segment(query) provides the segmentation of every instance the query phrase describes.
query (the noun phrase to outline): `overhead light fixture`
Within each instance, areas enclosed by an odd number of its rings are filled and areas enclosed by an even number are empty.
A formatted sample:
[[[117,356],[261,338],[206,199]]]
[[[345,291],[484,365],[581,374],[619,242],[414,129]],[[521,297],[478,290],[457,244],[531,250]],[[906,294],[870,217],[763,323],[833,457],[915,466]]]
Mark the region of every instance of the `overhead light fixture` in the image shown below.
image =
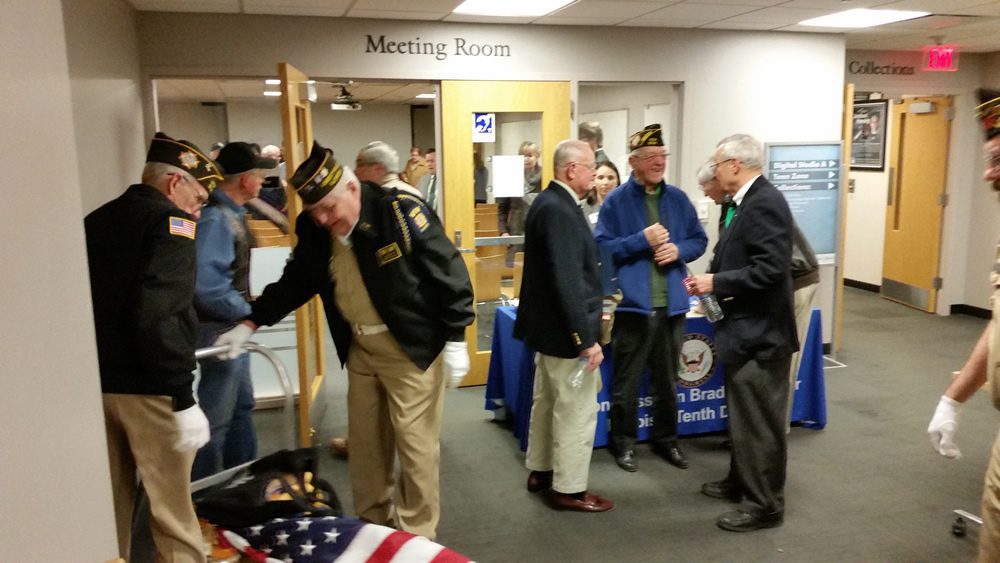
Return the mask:
[[[549,14],[575,2],[577,0],[507,0],[500,2],[493,0],[466,0],[453,10],[453,14],[510,17],[535,17]]]
[[[266,85],[279,85],[281,84],[281,80],[279,79],[266,79],[265,82]]]
[[[357,111],[362,109],[361,103],[355,102],[334,102],[330,104],[331,110],[340,111]]]
[[[273,97],[280,97],[282,92],[278,91],[264,91],[263,94],[264,96]]]
[[[434,93],[422,93],[415,96],[416,99],[434,99],[436,98],[436,94]]]
[[[916,11],[886,10],[869,9],[852,9],[799,22],[799,25],[834,28],[867,28],[929,16],[930,12]]]

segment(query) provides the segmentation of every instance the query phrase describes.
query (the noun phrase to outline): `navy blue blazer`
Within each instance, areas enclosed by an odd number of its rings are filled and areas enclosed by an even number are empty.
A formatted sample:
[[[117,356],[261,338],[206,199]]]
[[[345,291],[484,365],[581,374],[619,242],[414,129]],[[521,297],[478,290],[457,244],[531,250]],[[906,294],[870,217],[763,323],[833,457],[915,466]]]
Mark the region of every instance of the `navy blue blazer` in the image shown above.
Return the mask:
[[[788,357],[798,349],[790,268],[792,245],[793,219],[784,196],[761,175],[753,183],[738,208],[730,226],[722,231],[708,271],[714,273],[714,292],[720,302],[726,317],[715,324],[716,345],[721,361],[728,363],[740,363],[752,359],[767,361]]]
[[[525,223],[524,267],[518,312],[513,334],[538,352],[555,357],[574,358],[597,342],[599,334],[602,298],[599,252],[582,209],[564,188],[553,182],[531,203]]]

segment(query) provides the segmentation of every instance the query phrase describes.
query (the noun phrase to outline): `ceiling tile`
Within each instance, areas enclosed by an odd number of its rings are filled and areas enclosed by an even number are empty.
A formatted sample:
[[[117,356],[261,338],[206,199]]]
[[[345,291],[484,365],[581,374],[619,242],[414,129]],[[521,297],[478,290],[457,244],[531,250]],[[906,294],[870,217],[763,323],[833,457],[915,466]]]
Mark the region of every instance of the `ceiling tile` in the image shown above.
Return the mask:
[[[464,0],[419,0],[419,2],[412,0],[355,0],[352,10],[384,11],[407,12],[411,11],[428,12],[444,12],[451,13]]]
[[[620,24],[623,27],[640,27],[663,28],[695,28],[703,25],[707,23],[704,19],[697,19],[687,20],[677,19],[673,20],[667,19],[658,19],[636,18]]]
[[[606,22],[611,21],[621,21],[653,12],[662,7],[664,4],[648,2],[597,0],[577,2],[554,13],[549,17],[569,18],[573,19],[584,18],[597,18],[602,19]],[[675,4],[681,0],[674,0]]]
[[[354,8],[347,12],[346,17],[376,19],[387,19],[411,21],[432,21],[441,20],[451,12],[422,12],[400,11],[367,10]]]
[[[691,4],[686,3],[672,5],[644,15],[643,19],[660,20],[684,20],[689,21],[702,20],[706,22],[717,21],[730,17],[767,8],[751,6],[723,5]]]
[[[818,9],[840,11],[844,11],[849,9],[872,8],[883,8],[883,5],[891,2],[895,0],[850,0],[849,4],[838,0],[790,0],[781,4],[781,7],[789,8],[808,9]]]
[[[685,0],[685,3],[690,4],[713,5],[719,5],[723,6],[728,5],[733,5],[759,7],[768,7],[783,4],[789,0]]]
[[[508,17],[486,16],[480,16],[461,14],[455,14],[451,13],[441,21],[455,22],[474,23],[514,24],[527,24],[532,22],[538,18],[534,17]]]
[[[761,22],[753,23],[734,23],[727,20],[723,20],[706,24],[698,27],[705,29],[734,30],[768,30],[775,29],[779,24],[765,23]]]
[[[899,0],[878,6],[883,9],[928,11],[934,14],[947,14],[954,13],[953,10],[980,6],[990,3],[983,0]]]
[[[797,24],[799,22],[808,19],[836,13],[838,9],[819,10],[787,8],[783,7],[776,7],[764,8],[751,12],[732,17],[726,20],[735,23],[770,23],[776,26]]]

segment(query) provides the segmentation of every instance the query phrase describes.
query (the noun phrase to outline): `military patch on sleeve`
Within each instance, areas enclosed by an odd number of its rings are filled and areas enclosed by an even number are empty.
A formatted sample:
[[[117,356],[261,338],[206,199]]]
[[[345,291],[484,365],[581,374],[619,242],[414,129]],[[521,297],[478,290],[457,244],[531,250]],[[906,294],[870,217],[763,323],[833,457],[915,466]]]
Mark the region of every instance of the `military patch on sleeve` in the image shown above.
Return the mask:
[[[421,232],[425,231],[428,226],[428,221],[421,207],[417,206],[410,210],[408,214],[415,228]]]
[[[196,226],[196,222],[183,218],[170,216],[169,219],[169,233],[172,235],[186,237],[193,240],[195,239]]]
[[[381,267],[402,257],[402,252],[399,246],[396,242],[390,244],[379,249],[376,254],[377,263]]]

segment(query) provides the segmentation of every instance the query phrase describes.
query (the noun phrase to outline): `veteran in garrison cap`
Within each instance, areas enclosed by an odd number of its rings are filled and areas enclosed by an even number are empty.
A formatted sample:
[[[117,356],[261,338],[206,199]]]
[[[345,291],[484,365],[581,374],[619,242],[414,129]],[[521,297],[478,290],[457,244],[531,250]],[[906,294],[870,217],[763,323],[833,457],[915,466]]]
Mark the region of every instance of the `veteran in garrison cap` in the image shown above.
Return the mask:
[[[993,406],[1000,410],[1000,332],[997,328],[997,322],[1000,317],[1000,242],[996,250],[996,261],[990,276],[992,317],[963,367],[941,397],[928,428],[928,432],[933,448],[943,456],[954,459],[960,457],[961,453],[955,441],[962,404],[988,383]],[[986,475],[981,505],[982,529],[980,534],[978,561],[1000,561],[1000,434],[994,443]],[[983,179],[989,183],[994,191],[1000,191],[1000,91],[983,89],[978,92],[979,104],[976,108],[976,115],[986,139],[984,146],[985,168]]]
[[[196,220],[210,191],[222,177],[216,165],[195,144],[157,133],[150,144],[140,183],[130,186],[122,195],[87,215],[85,225],[99,362],[120,557],[129,557],[132,511],[137,489],[136,472],[140,473],[152,507],[152,534],[159,560],[204,561],[201,534],[190,499],[190,474],[195,451],[209,440],[208,422],[192,394],[196,327],[194,305]]]
[[[317,294],[321,297],[337,351],[349,374],[348,408],[350,453],[349,462],[355,511],[363,519],[434,539],[440,514],[439,489],[439,445],[444,387],[458,385],[468,370],[469,360],[463,333],[474,319],[472,286],[464,263],[436,216],[420,198],[397,190],[386,190],[371,182],[362,182],[327,149],[315,143],[308,159],[297,168],[290,182],[302,200],[305,211],[296,222],[297,243],[280,280],[270,285],[254,303],[248,320],[220,337],[216,344],[231,346],[234,354],[258,326],[274,324]],[[393,474],[396,459],[401,470],[397,479]]]

